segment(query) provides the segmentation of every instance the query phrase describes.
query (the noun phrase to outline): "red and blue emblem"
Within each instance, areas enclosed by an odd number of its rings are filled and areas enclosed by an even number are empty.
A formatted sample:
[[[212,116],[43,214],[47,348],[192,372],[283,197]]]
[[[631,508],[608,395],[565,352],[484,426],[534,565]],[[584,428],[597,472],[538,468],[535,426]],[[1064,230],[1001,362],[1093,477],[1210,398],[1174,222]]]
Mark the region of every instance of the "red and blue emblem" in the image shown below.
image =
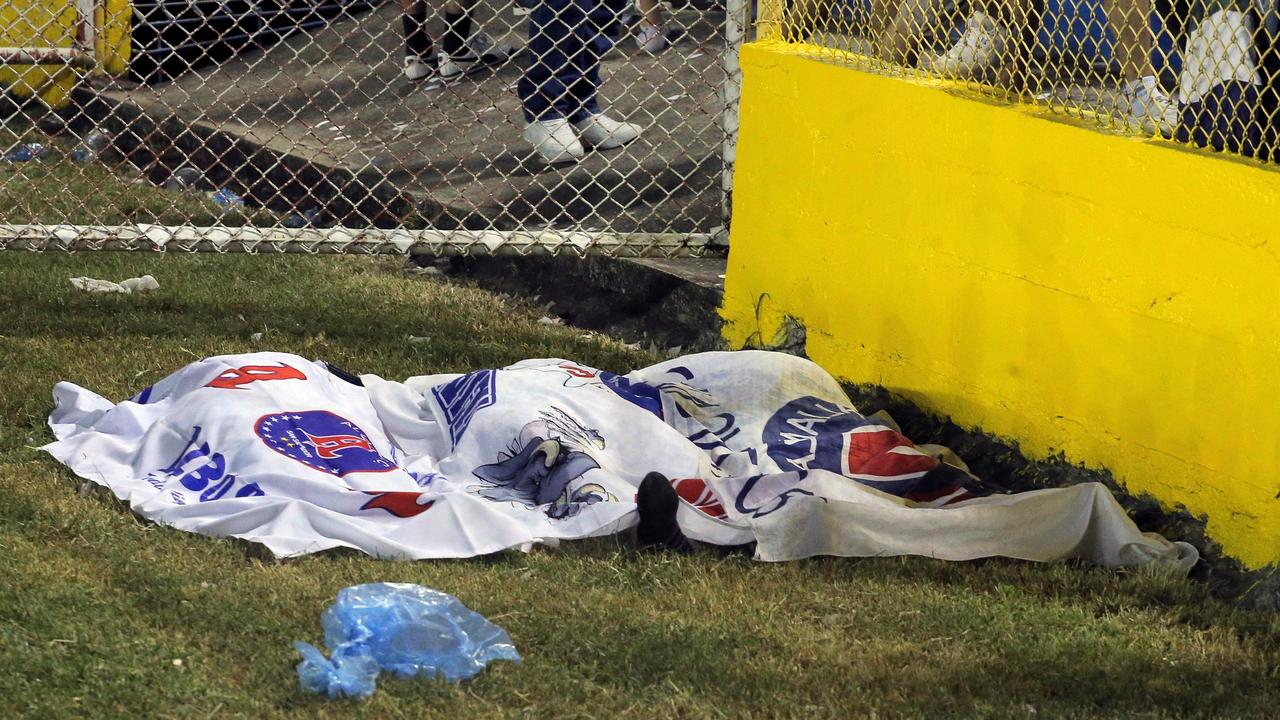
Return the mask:
[[[769,457],[785,472],[804,472],[819,469],[837,473],[878,490],[929,506],[936,506],[991,493],[976,480],[960,469],[949,466],[921,450],[896,430],[873,418],[868,418],[843,405],[813,397],[800,397],[784,405],[766,423],[762,433]]]
[[[311,468],[340,477],[353,473],[370,472],[386,472],[396,469],[396,465],[379,454],[369,437],[354,423],[329,411],[315,410],[269,414],[259,418],[255,425],[255,432],[268,447]]]

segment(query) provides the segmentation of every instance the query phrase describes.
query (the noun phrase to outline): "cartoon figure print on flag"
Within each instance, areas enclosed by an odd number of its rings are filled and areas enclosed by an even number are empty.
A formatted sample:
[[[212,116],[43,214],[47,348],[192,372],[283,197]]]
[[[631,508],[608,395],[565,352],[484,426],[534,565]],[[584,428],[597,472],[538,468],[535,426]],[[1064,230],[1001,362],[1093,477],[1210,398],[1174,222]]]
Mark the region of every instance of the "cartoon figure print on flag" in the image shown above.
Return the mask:
[[[606,442],[599,432],[583,425],[561,409],[553,406],[548,410],[539,412],[540,419],[525,425],[515,440],[501,453],[497,462],[476,468],[473,474],[485,484],[470,488],[482,497],[497,502],[512,502],[528,507],[547,506],[546,515],[554,519],[566,518],[577,514],[584,506],[598,502],[616,500],[600,484],[590,483],[571,489],[570,484],[600,466],[590,453],[605,448]]]

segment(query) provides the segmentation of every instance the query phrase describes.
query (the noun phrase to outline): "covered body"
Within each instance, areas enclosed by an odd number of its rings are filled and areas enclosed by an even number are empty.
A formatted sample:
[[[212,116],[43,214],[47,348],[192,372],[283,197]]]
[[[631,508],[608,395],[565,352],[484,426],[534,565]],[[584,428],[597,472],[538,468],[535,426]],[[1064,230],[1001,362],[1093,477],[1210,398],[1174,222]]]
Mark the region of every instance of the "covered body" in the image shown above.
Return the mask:
[[[1096,484],[1015,494],[992,494],[943,448],[914,445],[885,420],[859,415],[835,380],[810,361],[766,351],[690,355],[620,376],[560,359],[529,360],[501,369],[390,381],[368,374],[351,383],[323,364],[280,352],[222,356],[191,363],[133,398],[117,404],[70,383],[58,384],[50,423],[58,440],[44,449],[82,477],[108,486],[145,518],[195,532],[249,539],[285,557],[344,546],[381,557],[456,558],[622,531],[635,523],[635,488],[650,470],[666,474],[683,500],[678,517],[686,535],[706,543],[736,545],[754,542],[760,560],[790,560],[816,555],[868,556],[914,554],[957,560],[997,555],[1041,561],[1078,557],[1106,565],[1169,562],[1189,569],[1197,557],[1192,547],[1138,531],[1106,488]]]

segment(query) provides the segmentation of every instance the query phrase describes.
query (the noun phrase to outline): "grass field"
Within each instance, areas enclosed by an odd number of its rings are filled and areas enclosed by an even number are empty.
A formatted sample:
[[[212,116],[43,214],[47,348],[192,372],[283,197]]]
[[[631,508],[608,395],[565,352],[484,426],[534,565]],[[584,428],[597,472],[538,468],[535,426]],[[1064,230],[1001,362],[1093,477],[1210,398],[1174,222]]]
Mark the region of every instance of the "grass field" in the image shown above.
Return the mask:
[[[53,383],[67,378],[120,400],[198,356],[264,349],[288,351],[389,377],[496,366],[529,357],[562,356],[612,370],[627,370],[657,359],[601,336],[536,323],[541,311],[473,289],[403,274],[397,261],[347,258],[9,254],[0,254],[0,718],[13,717],[862,717],[1274,717],[1280,694],[1280,618],[1241,612],[1210,597],[1204,585],[1147,572],[996,561],[947,564],[920,559],[822,560],[774,566],[710,552],[686,558],[637,556],[618,538],[468,561],[421,563],[375,561],[350,552],[278,562],[245,543],[196,536],[140,522],[106,492],[84,484],[34,448],[51,439],[45,424]],[[526,660],[520,666],[500,663],[465,685],[386,679],[369,702],[330,702],[299,691],[291,640],[320,641],[319,615],[343,586],[374,581],[417,582],[449,592],[507,628]],[[109,166],[61,161],[70,144],[58,140],[52,160],[0,168],[0,222],[36,222],[50,217],[105,222],[239,222],[196,194],[176,194],[117,177]],[[75,291],[66,279],[81,275],[117,280],[146,273],[157,276],[163,289],[139,296],[98,296]]]
[[[1011,562],[945,563],[921,559],[821,560],[775,565],[706,553],[684,558],[636,556],[619,539],[567,545],[558,550],[449,562],[387,562],[347,553],[276,562],[246,544],[197,536],[140,522],[103,490],[81,491],[81,482],[34,448],[51,439],[45,425],[53,383],[67,378],[120,400],[196,357],[270,347],[389,377],[499,365],[527,357],[560,355],[612,370],[627,370],[655,359],[600,336],[536,323],[539,311],[476,290],[402,274],[396,261],[344,258],[9,254],[0,254],[0,716],[9,717],[729,717],[1275,717],[1280,701],[1280,619],[1233,610],[1190,581],[1144,572]],[[464,685],[387,678],[367,703],[322,700],[299,691],[292,640],[321,641],[320,614],[343,586],[372,581],[416,582],[452,593],[508,630],[526,660],[518,666],[501,662]],[[83,275],[117,280],[147,272],[159,278],[161,290],[136,296],[99,296],[75,291],[66,279]]]

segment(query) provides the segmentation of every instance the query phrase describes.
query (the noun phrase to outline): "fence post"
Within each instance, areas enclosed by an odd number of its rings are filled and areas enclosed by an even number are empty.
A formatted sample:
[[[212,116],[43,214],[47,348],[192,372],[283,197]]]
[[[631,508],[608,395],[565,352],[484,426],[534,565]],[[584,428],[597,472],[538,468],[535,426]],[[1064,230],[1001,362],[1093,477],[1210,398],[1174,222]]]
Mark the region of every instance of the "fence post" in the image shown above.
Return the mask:
[[[725,45],[723,60],[725,79],[722,91],[723,106],[722,125],[724,136],[722,151],[723,164],[721,184],[722,191],[721,204],[721,214],[724,236],[718,239],[720,244],[727,244],[727,232],[731,222],[733,179],[739,123],[739,111],[742,77],[739,62],[739,52],[744,40],[750,20],[749,15],[752,0],[726,0]]]
[[[756,31],[756,39],[762,41],[783,39],[783,22],[786,5],[786,0],[758,0],[758,9],[755,23]]]

